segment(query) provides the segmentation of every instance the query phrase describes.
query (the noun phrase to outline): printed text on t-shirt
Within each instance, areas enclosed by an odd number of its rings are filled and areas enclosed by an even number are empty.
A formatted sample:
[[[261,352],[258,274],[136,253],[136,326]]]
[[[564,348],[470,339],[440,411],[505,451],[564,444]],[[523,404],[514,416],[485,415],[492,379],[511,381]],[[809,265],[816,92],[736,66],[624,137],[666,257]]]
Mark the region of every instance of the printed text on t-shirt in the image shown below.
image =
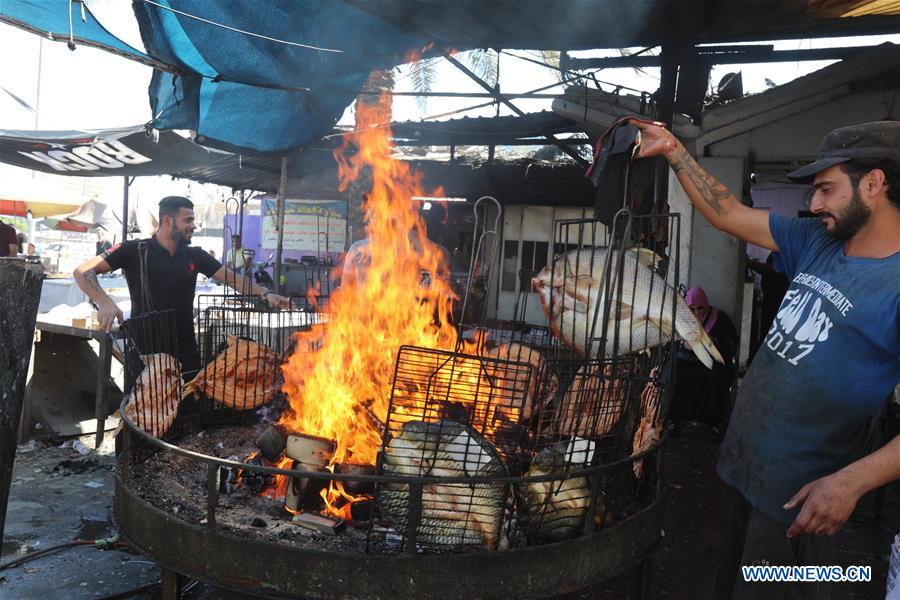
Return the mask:
[[[835,324],[833,317],[845,317],[853,305],[842,292],[827,282],[813,275],[799,272],[792,282],[805,287],[793,287],[786,293],[779,310],[766,337],[766,346],[779,356],[794,365],[813,351],[818,343],[825,342],[829,337],[830,331]],[[828,310],[830,304],[838,314],[828,314],[836,312]]]

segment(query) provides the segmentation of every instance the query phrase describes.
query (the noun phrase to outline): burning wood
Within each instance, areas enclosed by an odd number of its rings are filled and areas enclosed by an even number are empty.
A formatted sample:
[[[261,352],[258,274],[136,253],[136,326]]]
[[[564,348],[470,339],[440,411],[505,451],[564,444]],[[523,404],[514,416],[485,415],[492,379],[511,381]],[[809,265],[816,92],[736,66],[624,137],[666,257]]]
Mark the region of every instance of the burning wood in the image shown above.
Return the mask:
[[[274,351],[259,343],[226,335],[226,348],[191,381],[184,387],[183,398],[197,391],[230,409],[245,410],[256,408],[273,400],[277,391],[277,375],[281,359]]]
[[[292,518],[292,522],[297,525],[303,527],[322,533],[333,535],[339,535],[345,528],[346,522],[342,519],[323,515],[316,513],[302,512],[304,513],[295,514]]]
[[[322,438],[300,434],[288,434],[284,455],[306,466],[311,470],[319,470],[328,465],[333,455],[336,445],[334,441]]]
[[[304,435],[290,434],[287,438],[285,452],[285,456],[294,460],[291,469],[301,471],[316,471],[325,472],[334,452],[335,445],[333,441]],[[329,480],[297,476],[292,476],[288,484],[285,496],[285,509],[296,514],[303,509],[313,509],[317,510],[323,507],[324,502],[321,493],[329,484]]]
[[[376,471],[374,466],[370,465],[340,463],[335,465],[335,471],[342,474],[353,475],[374,475]],[[359,482],[349,481],[344,483],[344,488],[347,493],[356,496],[371,495],[375,493],[375,485],[371,482]]]
[[[274,423],[265,429],[256,439],[254,443],[264,458],[271,462],[277,462],[283,456],[287,441],[286,435],[282,427]]]
[[[240,482],[244,485],[254,494],[261,494],[276,484],[276,475],[250,470],[242,469],[239,473]],[[242,461],[246,464],[260,466],[276,466],[268,463],[259,453],[255,453]]]

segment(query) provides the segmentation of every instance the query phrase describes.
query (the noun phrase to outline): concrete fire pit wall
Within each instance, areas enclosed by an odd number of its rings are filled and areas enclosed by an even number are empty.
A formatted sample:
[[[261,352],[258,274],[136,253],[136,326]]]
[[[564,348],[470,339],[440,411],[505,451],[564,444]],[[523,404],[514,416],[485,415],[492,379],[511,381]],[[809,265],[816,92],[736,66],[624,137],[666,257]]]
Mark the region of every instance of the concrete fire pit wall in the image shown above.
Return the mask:
[[[0,541],[3,537],[6,511],[16,447],[17,433],[24,397],[28,368],[33,345],[34,332],[43,279],[43,269],[41,264],[32,263],[20,258],[0,257]]]

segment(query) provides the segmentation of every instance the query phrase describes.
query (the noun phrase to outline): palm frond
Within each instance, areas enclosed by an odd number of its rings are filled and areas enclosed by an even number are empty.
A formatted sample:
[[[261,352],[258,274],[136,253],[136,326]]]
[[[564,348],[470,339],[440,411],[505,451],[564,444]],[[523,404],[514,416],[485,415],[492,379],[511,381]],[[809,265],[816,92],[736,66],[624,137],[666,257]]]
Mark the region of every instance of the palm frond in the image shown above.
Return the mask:
[[[413,91],[420,93],[432,91],[437,75],[437,58],[427,58],[410,64],[409,80]],[[416,97],[416,101],[420,112],[424,115],[427,109],[427,97],[421,95]]]
[[[498,55],[494,50],[488,49],[476,49],[460,53],[458,57],[463,62],[476,74],[486,82],[492,86],[496,85],[499,73],[497,61]]]
[[[554,69],[554,74],[558,81],[563,81],[563,73],[559,70],[560,60],[560,52],[558,51],[540,50],[540,60]]]

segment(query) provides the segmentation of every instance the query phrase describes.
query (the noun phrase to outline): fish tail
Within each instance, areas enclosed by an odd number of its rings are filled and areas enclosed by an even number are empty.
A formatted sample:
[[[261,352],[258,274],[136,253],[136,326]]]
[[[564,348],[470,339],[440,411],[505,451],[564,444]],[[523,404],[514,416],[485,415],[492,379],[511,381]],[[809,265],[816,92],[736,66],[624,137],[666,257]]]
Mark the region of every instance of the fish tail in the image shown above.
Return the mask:
[[[686,340],[697,357],[708,369],[712,369],[714,360],[724,365],[724,360],[712,341],[705,331],[700,329],[699,334],[690,339]]]
[[[194,379],[184,385],[182,390],[181,401],[185,400],[195,392],[196,387],[197,377],[194,378]]]
[[[714,361],[724,364],[724,360],[711,339],[705,331],[699,326],[695,329],[686,331],[682,331],[685,327],[676,319],[675,326],[678,333],[688,344],[697,357],[708,369],[712,369]],[[656,319],[650,318],[649,320],[658,326],[665,336],[671,335],[671,326],[667,319]]]

